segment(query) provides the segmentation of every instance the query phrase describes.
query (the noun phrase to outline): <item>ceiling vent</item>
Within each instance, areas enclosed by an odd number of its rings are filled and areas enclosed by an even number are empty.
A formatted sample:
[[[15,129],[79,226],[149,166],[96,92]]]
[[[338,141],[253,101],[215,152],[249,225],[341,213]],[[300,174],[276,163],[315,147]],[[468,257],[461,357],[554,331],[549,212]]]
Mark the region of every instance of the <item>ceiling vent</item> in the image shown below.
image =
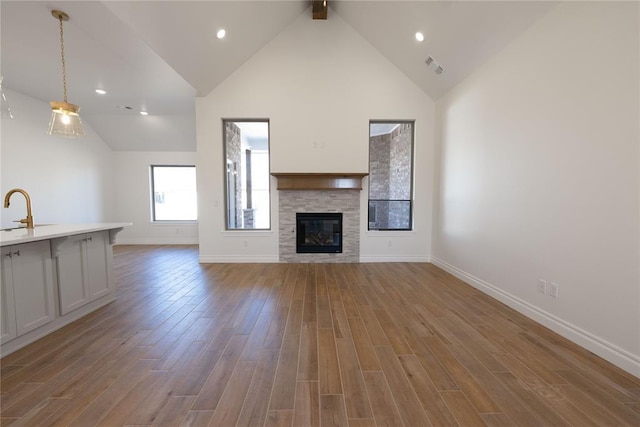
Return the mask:
[[[434,58],[430,56],[428,56],[425,61],[425,63],[429,68],[433,63],[435,74],[439,75],[443,73],[444,72],[444,68],[442,66],[435,62]]]
[[[326,0],[322,1],[317,1],[313,0],[312,3],[312,15],[314,20],[318,19],[319,20],[326,20],[328,12],[328,5]]]

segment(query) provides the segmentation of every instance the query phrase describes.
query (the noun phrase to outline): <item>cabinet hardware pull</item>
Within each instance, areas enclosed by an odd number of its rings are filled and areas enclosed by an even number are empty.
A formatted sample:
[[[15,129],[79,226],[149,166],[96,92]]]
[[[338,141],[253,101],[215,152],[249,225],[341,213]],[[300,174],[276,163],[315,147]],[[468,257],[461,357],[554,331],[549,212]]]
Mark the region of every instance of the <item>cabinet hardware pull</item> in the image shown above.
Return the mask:
[[[6,252],[5,257],[7,257],[11,258],[12,256],[11,252],[7,253]]]
[[[20,251],[19,250],[15,252],[12,254],[14,255],[20,256]]]
[[[92,237],[88,237],[87,240],[92,241]]]

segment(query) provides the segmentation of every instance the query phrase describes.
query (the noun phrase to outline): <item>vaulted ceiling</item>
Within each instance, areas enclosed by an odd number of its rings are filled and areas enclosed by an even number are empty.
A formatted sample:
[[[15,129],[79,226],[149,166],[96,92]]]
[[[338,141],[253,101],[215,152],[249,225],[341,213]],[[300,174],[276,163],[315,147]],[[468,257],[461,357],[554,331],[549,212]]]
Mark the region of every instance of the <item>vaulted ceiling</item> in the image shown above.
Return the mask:
[[[72,18],[64,25],[69,101],[81,105],[81,115],[112,149],[126,151],[195,151],[195,97],[206,95],[303,13],[311,18],[311,2],[306,0],[210,1],[18,1],[2,0],[0,4],[1,30],[1,72],[4,78],[2,86],[47,102],[61,98],[60,56],[58,22],[49,14],[52,9],[64,10]],[[438,99],[555,6],[556,2],[526,1],[383,1],[329,0],[329,20],[335,15],[341,18],[434,100]],[[445,71],[439,75],[424,63],[430,55]],[[216,39],[216,32],[223,27],[228,35],[222,40]],[[413,36],[418,30],[424,34],[424,43],[417,42]],[[107,95],[96,95],[95,88],[107,89]],[[149,116],[140,116],[139,111],[149,111]]]

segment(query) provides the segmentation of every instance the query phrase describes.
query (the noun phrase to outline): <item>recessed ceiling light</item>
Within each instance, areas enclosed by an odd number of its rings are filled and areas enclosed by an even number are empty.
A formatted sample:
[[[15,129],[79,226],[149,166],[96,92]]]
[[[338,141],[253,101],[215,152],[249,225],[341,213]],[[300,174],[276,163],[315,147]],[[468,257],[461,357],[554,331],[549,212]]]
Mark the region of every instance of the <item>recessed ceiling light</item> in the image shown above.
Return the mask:
[[[144,116],[147,116],[149,113],[145,111],[140,111],[140,114]]]
[[[97,94],[104,95],[107,93],[106,90],[102,89],[95,89],[95,91]]]
[[[219,29],[216,35],[218,39],[223,39],[225,37],[226,33],[225,29]]]
[[[423,33],[419,32],[416,32],[415,35],[416,40],[420,42],[424,41],[424,37]]]

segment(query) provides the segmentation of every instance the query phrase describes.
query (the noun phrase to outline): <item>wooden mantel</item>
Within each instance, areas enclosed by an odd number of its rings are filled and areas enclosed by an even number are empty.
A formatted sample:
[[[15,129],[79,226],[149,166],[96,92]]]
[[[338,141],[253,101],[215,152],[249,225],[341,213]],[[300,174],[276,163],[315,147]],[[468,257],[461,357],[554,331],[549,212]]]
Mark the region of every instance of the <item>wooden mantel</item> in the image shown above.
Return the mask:
[[[362,178],[368,175],[368,173],[272,173],[271,175],[276,177],[278,181],[277,190],[348,190],[353,189],[362,190]]]

